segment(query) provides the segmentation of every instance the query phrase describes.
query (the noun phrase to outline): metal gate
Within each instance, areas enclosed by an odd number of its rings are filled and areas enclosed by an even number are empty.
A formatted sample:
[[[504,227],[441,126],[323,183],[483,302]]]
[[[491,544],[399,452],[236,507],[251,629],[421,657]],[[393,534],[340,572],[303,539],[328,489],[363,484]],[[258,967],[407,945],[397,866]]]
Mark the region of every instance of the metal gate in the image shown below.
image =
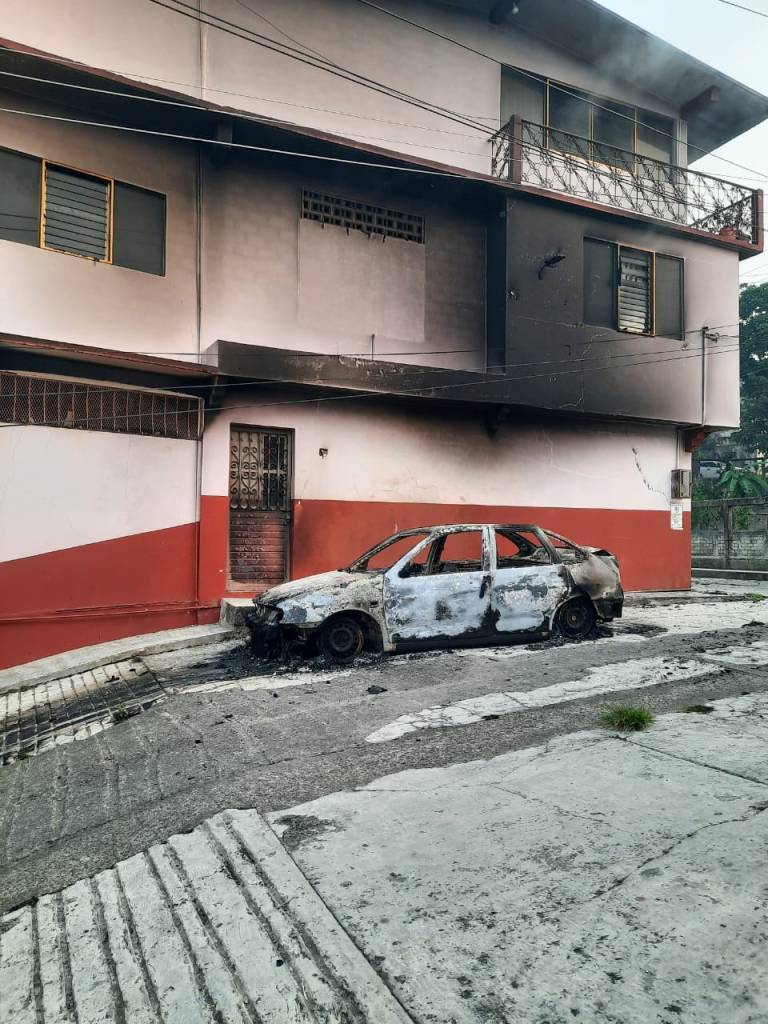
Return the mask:
[[[229,512],[229,588],[237,590],[260,590],[287,580],[291,513],[292,432],[232,426],[230,435]]]

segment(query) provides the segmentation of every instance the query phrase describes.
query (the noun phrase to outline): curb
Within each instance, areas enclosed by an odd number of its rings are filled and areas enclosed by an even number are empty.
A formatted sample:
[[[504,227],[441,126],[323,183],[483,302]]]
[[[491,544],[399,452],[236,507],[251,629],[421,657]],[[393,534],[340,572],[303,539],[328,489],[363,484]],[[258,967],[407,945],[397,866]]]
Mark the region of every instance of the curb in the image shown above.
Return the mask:
[[[733,602],[745,600],[745,596],[737,594],[708,594],[694,593],[690,591],[682,591],[678,592],[633,592],[625,595],[624,608],[642,608],[669,605],[709,603],[716,602]]]
[[[64,652],[0,671],[0,693],[10,690],[22,690],[57,679],[96,668],[106,663],[187,648],[202,646],[225,640],[235,635],[236,631],[231,625],[212,624],[169,630],[134,636]]]
[[[702,567],[693,567],[692,574],[694,579],[726,579],[724,580],[763,581],[768,580],[768,571],[758,570],[721,569]]]

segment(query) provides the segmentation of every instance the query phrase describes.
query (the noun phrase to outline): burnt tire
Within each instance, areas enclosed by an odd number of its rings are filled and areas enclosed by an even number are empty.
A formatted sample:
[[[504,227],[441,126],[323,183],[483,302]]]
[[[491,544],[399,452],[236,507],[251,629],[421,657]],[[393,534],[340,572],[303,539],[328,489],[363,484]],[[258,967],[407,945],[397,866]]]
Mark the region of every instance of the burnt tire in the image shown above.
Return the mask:
[[[346,664],[351,662],[360,654],[363,649],[365,637],[360,623],[351,616],[339,615],[327,621],[321,628],[319,638],[319,644],[322,654],[330,661],[340,664]]]
[[[557,635],[573,640],[584,640],[592,633],[596,623],[596,614],[592,603],[584,598],[577,598],[566,603],[558,610],[555,620],[555,631]]]

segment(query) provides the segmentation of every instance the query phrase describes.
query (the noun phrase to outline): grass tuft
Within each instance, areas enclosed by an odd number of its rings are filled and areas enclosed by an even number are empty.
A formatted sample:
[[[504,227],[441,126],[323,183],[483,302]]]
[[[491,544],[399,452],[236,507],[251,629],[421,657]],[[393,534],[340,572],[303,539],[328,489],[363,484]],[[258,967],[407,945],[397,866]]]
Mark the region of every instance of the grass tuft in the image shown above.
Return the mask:
[[[685,713],[690,713],[707,714],[712,713],[715,709],[713,706],[704,704],[695,704],[685,708]]]
[[[756,593],[747,593],[745,596],[746,599],[754,603],[760,602],[767,599],[765,594]]]
[[[654,721],[654,715],[645,708],[618,705],[607,709],[600,717],[601,724],[606,728],[615,729],[623,732],[642,731],[648,728]]]

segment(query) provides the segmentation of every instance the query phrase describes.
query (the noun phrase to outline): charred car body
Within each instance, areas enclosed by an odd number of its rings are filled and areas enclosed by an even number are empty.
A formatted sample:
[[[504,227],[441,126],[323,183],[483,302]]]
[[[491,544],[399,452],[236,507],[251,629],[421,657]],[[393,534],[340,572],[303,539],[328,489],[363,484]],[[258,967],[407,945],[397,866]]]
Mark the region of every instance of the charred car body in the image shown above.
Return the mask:
[[[255,610],[246,617],[255,652],[272,657],[289,647],[311,644],[335,661],[350,661],[365,647],[391,652],[426,648],[491,644],[546,637],[556,633],[578,640],[590,634],[597,620],[608,621],[622,614],[623,596],[617,559],[606,550],[584,547],[532,524],[515,525],[453,525],[403,531],[388,537],[346,568],[296,580],[273,588],[254,600]]]

